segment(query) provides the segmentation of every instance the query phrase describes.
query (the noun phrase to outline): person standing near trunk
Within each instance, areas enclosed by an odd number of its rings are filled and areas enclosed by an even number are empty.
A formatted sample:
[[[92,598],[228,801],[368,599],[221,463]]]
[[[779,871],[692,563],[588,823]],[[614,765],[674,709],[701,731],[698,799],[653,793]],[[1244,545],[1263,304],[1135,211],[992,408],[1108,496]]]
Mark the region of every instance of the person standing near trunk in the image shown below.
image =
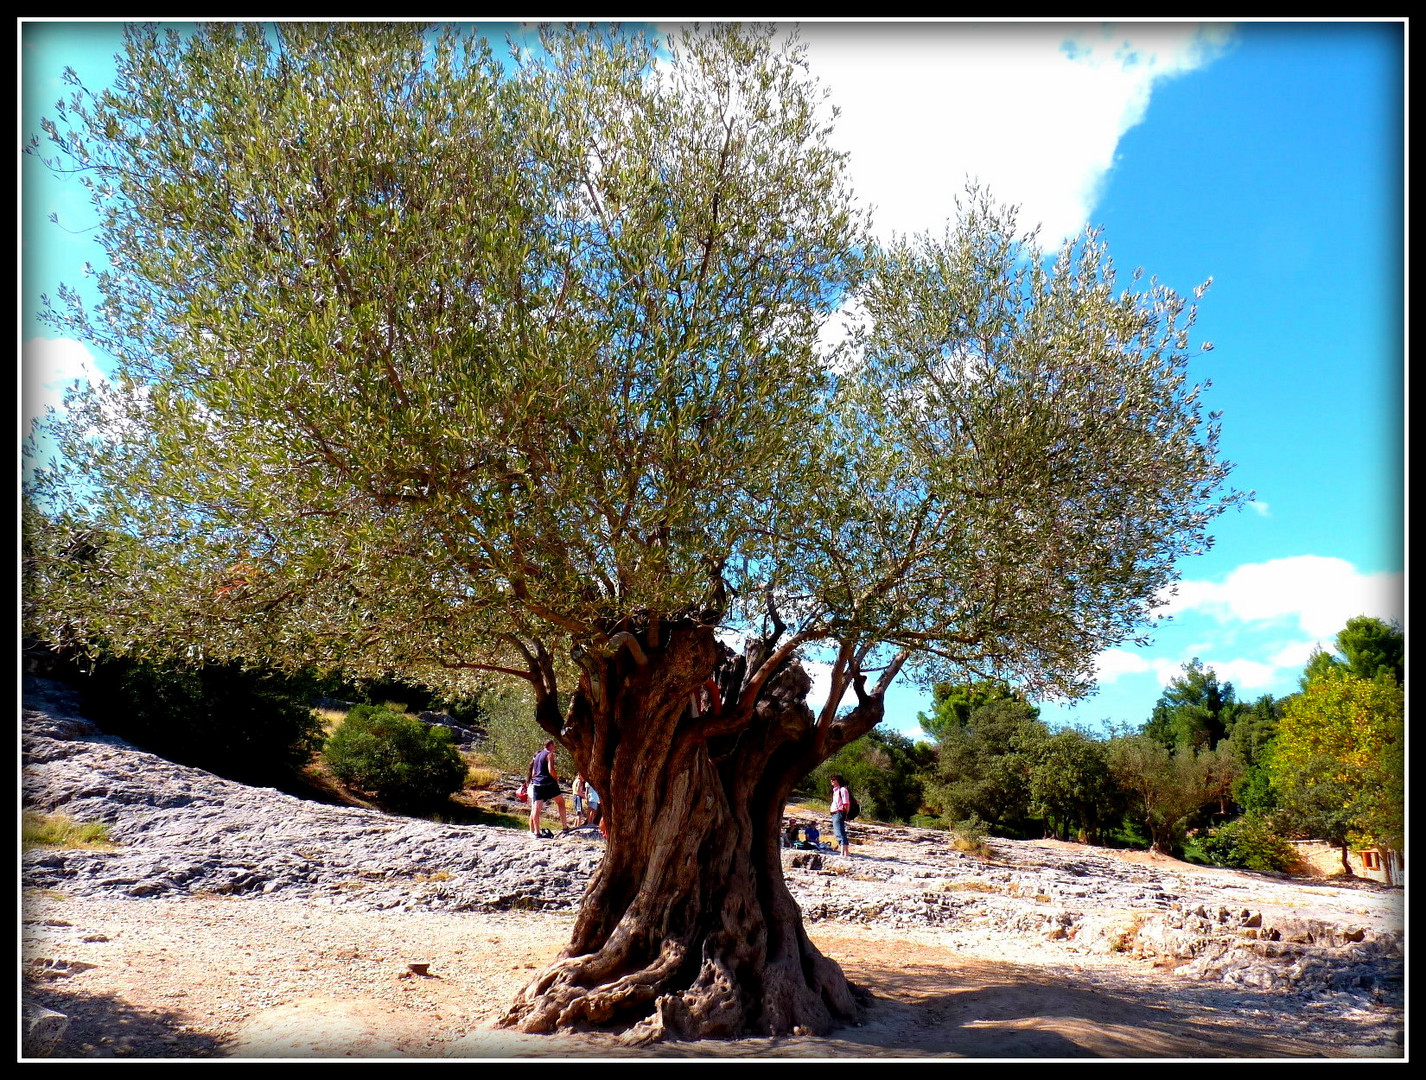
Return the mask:
[[[602,824],[603,806],[598,792],[586,782],[584,791],[585,801],[585,817],[582,823],[589,825]]]
[[[573,802],[573,810],[575,819],[578,824],[584,824],[584,802],[587,786],[582,774],[577,774],[573,782],[571,791]]]
[[[838,774],[833,774],[830,778],[832,793],[830,809],[833,835],[842,855],[850,857],[847,829],[847,814],[851,800],[850,790],[845,786],[844,779]]]
[[[527,773],[527,781],[531,806],[530,831],[536,838],[541,835],[540,821],[545,801],[553,799],[558,807],[563,831],[568,831],[567,811],[555,768],[556,742],[548,739],[543,749],[534,756]]]

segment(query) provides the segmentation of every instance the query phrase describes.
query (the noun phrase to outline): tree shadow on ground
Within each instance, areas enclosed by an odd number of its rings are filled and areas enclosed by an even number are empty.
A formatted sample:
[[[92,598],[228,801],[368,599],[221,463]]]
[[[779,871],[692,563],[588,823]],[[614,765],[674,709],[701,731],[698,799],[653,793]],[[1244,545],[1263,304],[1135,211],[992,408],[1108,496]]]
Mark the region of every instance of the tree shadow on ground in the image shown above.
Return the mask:
[[[523,816],[492,810],[470,803],[452,800],[440,808],[436,813],[440,820],[452,824],[473,824],[524,830],[528,830],[529,824],[528,815]]]
[[[1228,1013],[1210,1000],[1224,988],[1181,987],[1153,989],[1122,986],[1110,990],[1031,968],[1000,964],[990,967],[961,961],[964,978],[943,965],[865,961],[846,965],[847,976],[876,995],[863,1026],[834,1033],[843,1054],[860,1044],[884,1048],[887,1028],[911,1031],[904,1049],[919,1055],[950,1055],[977,1058],[1022,1057],[1245,1057],[1321,1056],[1323,1048],[1296,1044],[1249,1018],[1254,1009],[1274,1013],[1280,1006],[1271,993],[1243,988],[1233,991],[1238,1006]]]
[[[146,1058],[194,1058],[227,1056],[222,1040],[213,1034],[189,1029],[192,1017],[178,1010],[138,1009],[117,996],[87,994],[74,987],[27,980],[25,984],[25,995],[44,1007],[65,1014],[69,1022],[59,1043],[49,1055],[49,1059],[103,1057]]]

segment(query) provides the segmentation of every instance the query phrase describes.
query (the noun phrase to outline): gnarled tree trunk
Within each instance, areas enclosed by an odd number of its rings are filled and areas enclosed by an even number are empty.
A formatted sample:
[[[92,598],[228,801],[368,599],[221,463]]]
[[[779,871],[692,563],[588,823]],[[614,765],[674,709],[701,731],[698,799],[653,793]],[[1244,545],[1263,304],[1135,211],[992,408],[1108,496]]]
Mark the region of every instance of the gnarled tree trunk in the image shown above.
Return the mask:
[[[559,732],[580,770],[603,797],[609,834],[606,855],[587,889],[569,947],[524,989],[501,1022],[531,1033],[586,1027],[623,1029],[628,1042],[801,1032],[821,1034],[856,1017],[858,1000],[839,967],[811,944],[783,876],[780,843],[782,813],[791,787],[847,739],[818,726],[804,701],[811,680],[794,660],[782,664],[747,701],[743,692],[749,662],[717,644],[710,627],[687,621],[650,631],[657,644],[634,640],[584,678]],[[698,715],[692,700],[711,675],[721,691],[721,710]],[[877,716],[861,716],[857,727],[866,731],[880,718],[880,696],[869,701]]]

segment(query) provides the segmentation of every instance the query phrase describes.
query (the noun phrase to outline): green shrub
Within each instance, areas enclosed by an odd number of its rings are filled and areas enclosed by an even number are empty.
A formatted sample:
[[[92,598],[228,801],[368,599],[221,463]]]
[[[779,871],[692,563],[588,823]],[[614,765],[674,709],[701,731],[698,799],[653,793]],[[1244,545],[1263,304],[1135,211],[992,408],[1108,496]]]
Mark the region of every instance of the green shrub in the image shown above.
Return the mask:
[[[1197,838],[1197,849],[1212,865],[1266,872],[1288,872],[1295,868],[1297,860],[1295,848],[1276,833],[1270,820],[1263,815],[1249,814]]]
[[[334,775],[341,781],[368,792],[395,808],[420,809],[438,805],[463,786],[467,770],[448,729],[424,724],[416,718],[370,705],[360,704],[352,708],[346,718],[326,742],[325,757]]]
[[[952,847],[959,851],[983,857],[989,857],[993,852],[986,842],[988,831],[986,823],[973,813],[969,818],[953,823],[950,828]]]

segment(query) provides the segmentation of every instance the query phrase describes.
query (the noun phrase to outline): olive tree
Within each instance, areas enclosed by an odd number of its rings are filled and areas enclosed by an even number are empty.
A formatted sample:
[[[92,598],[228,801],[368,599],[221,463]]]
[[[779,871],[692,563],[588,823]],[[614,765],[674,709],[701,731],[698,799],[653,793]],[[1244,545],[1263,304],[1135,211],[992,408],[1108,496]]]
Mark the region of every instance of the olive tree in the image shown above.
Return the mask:
[[[69,402],[58,466],[37,471],[30,494],[29,626],[46,638],[140,653],[165,649],[401,674],[453,692],[492,678],[524,680],[538,721],[607,800],[609,839],[564,953],[522,991],[505,1021],[530,1032],[600,1024],[642,1039],[828,1030],[858,1009],[842,970],[812,945],[783,877],[777,832],[788,791],[816,765],[881,721],[886,688],[904,672],[930,682],[1001,678],[1040,695],[1084,693],[1096,652],[1139,632],[1179,557],[1207,545],[1206,524],[1225,506],[1217,427],[1186,375],[1192,307],[1161,286],[1120,288],[1100,238],[1087,233],[1049,260],[986,193],[972,191],[944,235],[873,246],[798,46],[769,30],[715,25],[662,43],[627,29],[546,30],[502,64],[471,29],[286,24],[129,31],[115,86],[94,95],[79,85],[33,149],[91,185],[107,262],[95,311],[64,294],[51,313],[61,327],[117,357],[115,380]],[[800,658],[811,648],[830,661],[830,696],[814,714]],[[865,324],[834,349],[823,329],[855,300]],[[109,538],[92,560],[65,559],[91,531]],[[743,634],[740,653],[721,642],[718,629]]]

